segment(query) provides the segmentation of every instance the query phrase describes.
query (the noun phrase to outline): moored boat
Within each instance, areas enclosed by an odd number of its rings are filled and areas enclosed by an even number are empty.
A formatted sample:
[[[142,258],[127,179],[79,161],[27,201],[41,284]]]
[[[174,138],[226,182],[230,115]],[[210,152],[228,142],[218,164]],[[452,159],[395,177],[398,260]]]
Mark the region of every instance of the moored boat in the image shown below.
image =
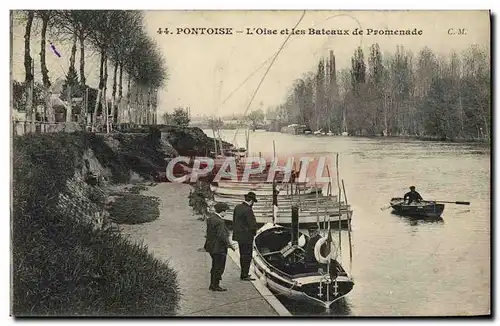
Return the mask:
[[[353,218],[352,217],[352,211],[342,211],[339,219],[339,212],[327,215],[325,218],[324,214],[320,214],[319,221],[320,225],[327,227],[325,224],[329,224],[331,228],[339,228],[346,229],[349,225],[349,217]],[[304,229],[310,226],[318,223],[318,217],[315,212],[308,212],[300,211],[300,217],[299,228]],[[273,219],[272,213],[258,213],[254,213],[258,226],[263,225],[267,223],[272,223]],[[286,226],[290,226],[292,223],[292,218],[291,213],[284,214],[280,212],[277,220],[280,225]]]
[[[300,134],[304,134],[306,127],[305,125],[293,124],[291,124],[287,126],[281,128],[280,132],[283,133],[293,134],[296,135]]]
[[[306,195],[283,195],[279,197],[280,207],[284,208],[289,207],[294,203],[298,204],[301,207],[310,207],[314,208],[318,206],[319,209],[324,211],[324,206],[338,206],[338,195],[325,196],[321,196],[314,194],[308,194]],[[241,203],[244,197],[242,196],[238,196],[218,194],[214,194],[214,201],[224,202],[231,206]],[[263,207],[270,209],[273,204],[272,196],[260,196],[257,203],[254,204],[253,208],[255,209]],[[345,203],[340,202],[340,206]]]
[[[406,204],[403,198],[395,197],[390,200],[390,205],[395,213],[399,215],[405,216],[416,217],[424,217],[439,218],[444,211],[445,205],[431,201],[423,201],[416,203]]]
[[[298,229],[284,227],[268,223],[258,230],[254,242],[254,254],[253,258],[255,274],[270,290],[290,299],[328,308],[335,302],[347,295],[353,289],[354,281],[338,261],[336,256],[338,251],[335,245],[330,244],[330,253],[325,257],[321,254],[328,246],[328,237],[323,237],[316,243],[317,251],[314,262],[305,259],[306,252],[304,248],[309,240],[307,235],[298,233]]]
[[[317,213],[314,208],[300,209],[300,219],[299,226],[302,230],[312,225],[317,224],[319,220],[320,225],[325,226],[326,223],[330,224],[331,228],[347,228],[349,225],[349,219],[352,219],[353,211],[344,206],[345,207],[341,207],[340,218],[339,217],[338,207],[329,210],[326,214],[320,210]],[[256,222],[259,227],[265,224],[274,222],[273,212],[272,208],[268,208],[267,210],[254,208],[253,210]],[[291,206],[287,209],[279,208],[279,210],[276,223],[285,226],[290,226],[292,223]],[[232,214],[226,214],[223,218],[230,229],[233,221]],[[234,210],[234,206],[230,205],[230,211]]]
[[[254,192],[258,196],[264,196],[269,195],[270,191],[272,194],[272,188],[258,186],[254,187],[246,186],[248,187],[225,187],[210,185],[211,190],[215,193],[221,195],[242,196],[246,194],[250,191]],[[304,189],[299,193],[302,195],[306,195],[320,193],[322,192],[322,189],[317,187],[309,187]],[[279,196],[288,195],[286,191],[280,191]]]

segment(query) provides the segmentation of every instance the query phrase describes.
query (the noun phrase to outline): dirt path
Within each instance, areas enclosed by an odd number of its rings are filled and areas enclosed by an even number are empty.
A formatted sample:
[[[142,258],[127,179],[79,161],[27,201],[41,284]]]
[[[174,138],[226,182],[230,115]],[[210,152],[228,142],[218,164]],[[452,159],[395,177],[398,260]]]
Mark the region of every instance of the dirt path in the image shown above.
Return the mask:
[[[278,316],[275,311],[259,293],[250,282],[243,282],[239,280],[240,271],[238,266],[228,257],[221,285],[228,288],[228,292],[213,292],[208,290],[211,264],[210,257],[206,252],[198,251],[203,246],[206,226],[205,222],[197,220],[188,204],[189,185],[169,183],[161,183],[149,189],[142,194],[159,197],[161,201],[160,206],[160,217],[153,222],[137,225],[122,225],[123,233],[128,235],[135,241],[144,242],[155,256],[161,260],[169,262],[170,266],[178,272],[178,279],[182,294],[179,315],[206,316]]]

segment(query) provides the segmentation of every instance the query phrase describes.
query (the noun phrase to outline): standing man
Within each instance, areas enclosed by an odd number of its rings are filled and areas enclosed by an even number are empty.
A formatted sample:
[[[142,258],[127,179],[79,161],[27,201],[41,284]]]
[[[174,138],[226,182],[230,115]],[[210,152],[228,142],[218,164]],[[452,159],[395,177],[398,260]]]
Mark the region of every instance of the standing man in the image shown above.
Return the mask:
[[[250,192],[245,195],[245,201],[234,208],[233,219],[233,240],[238,242],[239,246],[240,260],[241,271],[240,280],[252,281],[256,279],[249,276],[250,265],[252,260],[253,246],[253,241],[257,231],[257,223],[252,208],[253,204],[257,202],[256,196],[254,192]]]
[[[415,186],[410,186],[410,192],[407,192],[404,196],[405,203],[408,198],[408,204],[410,204],[413,202],[419,202],[423,199],[419,193],[415,190]]]
[[[213,291],[227,291],[219,285],[225,268],[227,253],[227,247],[234,251],[234,248],[229,240],[229,233],[222,218],[229,208],[227,204],[223,203],[218,203],[214,205],[215,213],[211,213],[207,221],[207,228],[206,241],[204,247],[205,250],[210,253],[212,259],[211,278],[209,289]]]

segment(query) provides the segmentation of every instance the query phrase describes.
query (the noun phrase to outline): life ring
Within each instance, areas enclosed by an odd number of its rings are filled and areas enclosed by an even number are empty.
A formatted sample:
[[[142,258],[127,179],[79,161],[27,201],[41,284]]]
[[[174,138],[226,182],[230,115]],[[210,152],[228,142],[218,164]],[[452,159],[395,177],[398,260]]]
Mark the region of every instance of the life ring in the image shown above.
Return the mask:
[[[321,248],[325,243],[327,241],[327,237],[326,236],[319,239],[314,248],[314,254],[317,261],[322,264],[328,264],[331,258],[335,258],[336,254],[336,248],[333,242],[331,244],[330,252],[328,256],[324,257],[321,253]]]

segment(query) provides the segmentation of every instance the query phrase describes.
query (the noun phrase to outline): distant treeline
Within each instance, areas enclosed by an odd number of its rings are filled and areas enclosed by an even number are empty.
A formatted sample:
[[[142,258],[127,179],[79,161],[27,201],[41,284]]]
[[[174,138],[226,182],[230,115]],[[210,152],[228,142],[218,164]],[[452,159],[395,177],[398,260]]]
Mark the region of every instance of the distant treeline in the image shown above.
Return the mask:
[[[439,57],[428,48],[424,48],[416,55],[399,45],[393,54],[382,55],[379,45],[373,43],[367,56],[359,46],[351,57],[351,67],[337,71],[333,51],[328,58],[320,59],[316,71],[309,72],[303,78],[296,80],[283,104],[275,108],[268,109],[267,117],[286,122],[303,124],[315,130],[331,131],[338,134],[346,132],[352,135],[373,135],[414,136],[444,139],[490,139],[491,117],[490,86],[490,56],[488,50],[477,46],[471,46],[460,54],[454,52],[446,57]]]

